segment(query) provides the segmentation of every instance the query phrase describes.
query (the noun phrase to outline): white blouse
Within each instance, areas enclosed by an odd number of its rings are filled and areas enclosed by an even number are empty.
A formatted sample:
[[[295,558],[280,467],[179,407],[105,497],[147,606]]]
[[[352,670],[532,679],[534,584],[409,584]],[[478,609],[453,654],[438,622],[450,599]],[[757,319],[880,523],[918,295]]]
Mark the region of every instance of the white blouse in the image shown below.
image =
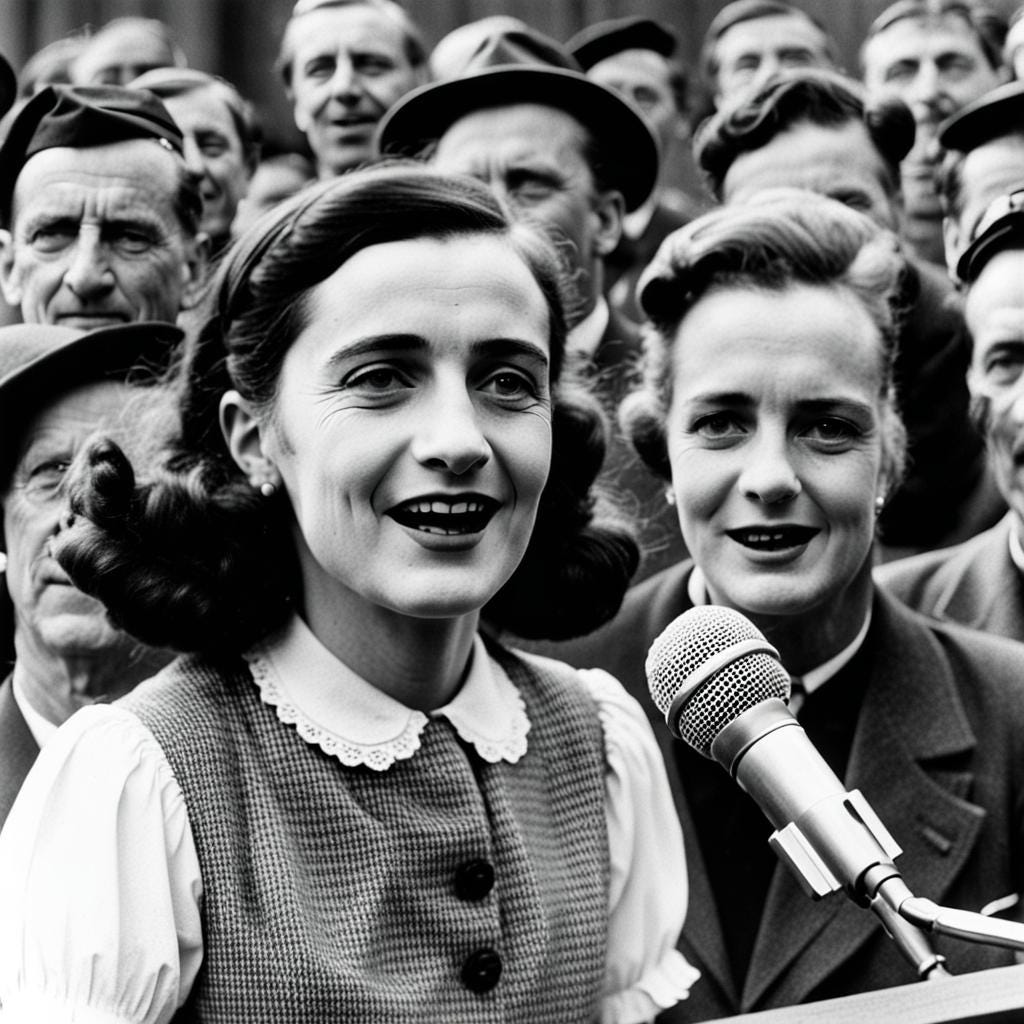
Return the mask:
[[[204,955],[199,906],[203,883],[183,796],[158,742],[133,714],[113,704],[82,709],[46,745],[23,787],[0,836],[0,1020],[8,1024],[165,1024],[186,1000]],[[598,706],[607,751],[606,812],[611,858],[609,942],[600,1024],[637,1024],[684,997],[699,974],[674,947],[685,916],[688,893],[682,838],[658,748],[642,709],[611,676],[598,669],[578,674]],[[427,715],[404,706],[359,678],[324,648],[297,616],[280,636],[247,656],[263,701],[275,708],[279,719],[346,765],[364,764],[384,772],[394,761],[415,756]],[[526,751],[530,726],[520,694],[477,637],[468,677],[453,701],[431,713],[445,717],[484,760],[516,762]]]

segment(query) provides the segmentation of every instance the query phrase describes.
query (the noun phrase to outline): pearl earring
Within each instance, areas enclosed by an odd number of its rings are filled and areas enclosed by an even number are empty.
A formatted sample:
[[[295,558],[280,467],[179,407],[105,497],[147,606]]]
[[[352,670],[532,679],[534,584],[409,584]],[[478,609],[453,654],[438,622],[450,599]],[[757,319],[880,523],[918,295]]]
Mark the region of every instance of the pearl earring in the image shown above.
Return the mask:
[[[265,498],[269,499],[275,495],[277,490],[277,486],[272,481],[266,480],[259,485],[260,494]]]

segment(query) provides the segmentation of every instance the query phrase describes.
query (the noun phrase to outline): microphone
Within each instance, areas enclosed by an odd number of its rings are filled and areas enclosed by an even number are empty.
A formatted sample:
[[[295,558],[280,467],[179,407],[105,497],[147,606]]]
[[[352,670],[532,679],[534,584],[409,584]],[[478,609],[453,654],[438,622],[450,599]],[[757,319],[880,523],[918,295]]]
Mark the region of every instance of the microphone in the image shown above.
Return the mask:
[[[848,792],[818,752],[786,705],[791,684],[774,648],[750,621],[733,609],[703,605],[681,614],[657,637],[647,653],[646,670],[650,694],[673,734],[722,766],[757,803],[776,830],[768,842],[811,897],[818,899],[842,889],[857,903],[874,910],[906,956],[924,977],[942,965],[924,934],[899,916],[900,905],[912,895],[892,861],[902,851],[859,791]]]

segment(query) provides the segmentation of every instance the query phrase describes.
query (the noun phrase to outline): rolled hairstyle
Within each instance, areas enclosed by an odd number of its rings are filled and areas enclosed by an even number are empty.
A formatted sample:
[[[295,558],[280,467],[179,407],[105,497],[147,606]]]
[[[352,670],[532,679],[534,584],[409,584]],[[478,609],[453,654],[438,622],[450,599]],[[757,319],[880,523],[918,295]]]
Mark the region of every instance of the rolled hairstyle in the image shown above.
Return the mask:
[[[524,636],[557,639],[590,631],[616,612],[639,556],[631,529],[605,514],[590,488],[603,462],[606,432],[597,402],[558,384],[564,353],[563,275],[552,246],[537,229],[512,222],[488,189],[471,179],[443,176],[415,164],[361,170],[308,188],[258,220],[228,251],[207,294],[203,327],[188,339],[176,380],[182,431],[151,479],[137,481],[123,453],[110,441],[100,441],[82,451],[70,476],[71,521],[55,543],[57,557],[80,588],[104,601],[112,622],[147,643],[192,652],[238,654],[282,624],[295,606],[300,583],[290,503],[282,492],[268,499],[255,490],[230,456],[219,426],[219,401],[226,390],[235,389],[262,415],[272,415],[282,363],[290,346],[309,322],[311,290],[358,252],[372,245],[422,238],[445,239],[483,234],[503,238],[524,261],[543,293],[549,310],[553,421],[552,466],[528,549],[520,566],[483,612],[494,627]]]
[[[706,296],[723,289],[780,292],[797,284],[833,287],[849,292],[862,306],[879,332],[880,344],[883,456],[892,491],[900,480],[905,462],[906,434],[896,406],[893,365],[906,264],[895,235],[835,200],[802,190],[779,189],[749,204],[723,207],[700,217],[668,237],[638,284],[639,301],[651,322],[644,341],[643,379],[637,389],[624,399],[618,414],[624,431],[649,469],[664,479],[671,479],[664,423],[672,400],[673,352],[678,330],[686,315]]]

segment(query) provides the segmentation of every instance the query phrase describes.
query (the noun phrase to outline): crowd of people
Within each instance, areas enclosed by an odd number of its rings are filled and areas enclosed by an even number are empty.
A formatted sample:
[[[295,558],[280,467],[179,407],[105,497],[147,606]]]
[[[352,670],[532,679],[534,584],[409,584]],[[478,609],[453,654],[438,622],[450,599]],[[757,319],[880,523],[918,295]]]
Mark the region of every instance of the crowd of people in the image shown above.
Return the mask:
[[[867,800],[902,851],[896,863],[912,892],[951,907],[1024,923],[1024,6],[1009,19],[980,0],[896,0],[873,21],[851,69],[827,29],[792,0],[731,0],[709,24],[693,69],[680,56],[682,27],[635,15],[588,25],[563,42],[508,14],[463,24],[429,48],[409,9],[392,0],[297,0],[282,36],[275,70],[306,144],[300,153],[266,146],[258,112],[231,82],[194,66],[161,22],[131,16],[48,44],[16,71],[0,58],[0,568],[0,1022],[406,1022],[696,1022],[913,983],[918,971],[878,917],[841,895],[812,901],[777,852],[766,815],[718,764],[673,735],[648,692],[646,653],[679,616],[711,604],[741,612],[764,636],[789,675],[788,710],[836,776]],[[1014,964],[1011,948],[914,935],[956,974]],[[701,191],[682,190],[681,160],[700,171]]]

